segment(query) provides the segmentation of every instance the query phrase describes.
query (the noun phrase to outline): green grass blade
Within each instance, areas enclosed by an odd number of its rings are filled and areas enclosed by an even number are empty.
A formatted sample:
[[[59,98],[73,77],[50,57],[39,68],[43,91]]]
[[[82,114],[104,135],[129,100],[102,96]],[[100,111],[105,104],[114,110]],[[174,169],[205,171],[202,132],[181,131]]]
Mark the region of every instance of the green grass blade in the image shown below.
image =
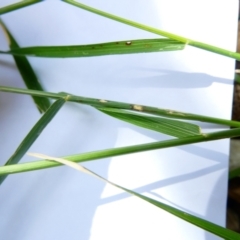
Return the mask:
[[[147,116],[147,115],[134,114],[120,109],[103,108],[99,108],[97,109],[113,117],[127,122],[138,126],[159,132],[172,136],[180,138],[194,135],[201,134],[200,129],[200,127],[194,124],[189,123],[176,120],[172,120],[164,118]]]
[[[48,92],[33,90],[17,88],[2,86],[0,86],[0,91],[7,92],[15,93],[24,94],[42,97],[46,97],[56,99],[62,98],[66,97],[66,101],[75,102],[92,106],[99,108],[113,108],[129,110],[137,112],[147,113],[149,114],[171,118],[189,120],[205,122],[224,125],[234,127],[240,127],[240,122],[206,116],[195,114],[183,112],[167,109],[163,109],[155,107],[140,105],[128,103],[112,101],[108,100],[90,98],[73,95],[69,93],[56,93]]]
[[[37,77],[32,68],[26,57],[22,56],[13,56],[13,57],[24,82],[28,89],[31,89],[43,91],[43,89],[37,78]],[[33,96],[33,99],[40,113],[42,113],[46,111],[50,106],[50,102],[48,98],[42,98]],[[14,50],[19,48],[19,46],[14,38],[2,21],[0,21],[0,24],[4,30],[9,41],[9,45],[10,49]]]
[[[240,238],[240,234],[231,230],[225,228],[208,221],[177,209],[168,205],[155,200],[135,192],[125,188],[113,183],[114,186],[119,188],[133,195],[146,201],[151,204],[152,204],[161,209],[166,211],[171,214],[188,222],[205,230],[214,234],[227,240],[239,240]]]
[[[235,83],[236,83],[240,84],[240,75],[237,73],[235,73],[235,75],[234,79]]]
[[[235,60],[240,60],[240,54],[235,52],[234,52],[224,49],[207,44],[190,39],[171,33],[161,30],[142,24],[123,18],[103,11],[96,9],[81,3],[77,2],[73,0],[62,0],[67,3],[75,6],[88,11],[99,15],[119,22],[138,28],[143,30],[163,36],[172,39],[179,41],[192,46],[212,52],[232,58],[237,59]]]
[[[229,175],[229,179],[230,179],[240,176],[240,168],[236,168],[231,170],[230,169]]]
[[[29,47],[23,48],[12,49],[6,52],[0,51],[0,53],[11,54],[15,56],[25,56],[44,57],[59,58],[82,57],[87,57],[107,55],[124,54],[142,53],[155,52],[159,52],[179,50],[183,49],[185,45],[181,42],[169,39],[145,39],[141,40],[133,40],[104,43],[86,45],[64,46]]]
[[[46,112],[34,126],[20,144],[16,150],[13,154],[5,164],[5,166],[18,163],[22,157],[28,150],[38,137],[44,129],[53,118],[63,105],[66,101],[64,99],[60,99],[56,101],[51,105],[51,106]],[[0,176],[0,184],[2,183],[7,176],[8,175],[4,175]]]
[[[24,7],[37,3],[43,1],[41,0],[23,0],[25,1],[20,1],[16,3],[0,8],[0,15],[3,14],[13,11],[17,10]]]
[[[235,128],[237,129],[233,129],[222,131],[210,133],[198,135],[177,139],[163,141],[143,144],[124,147],[103,150],[92,152],[73,155],[65,157],[63,157],[67,159],[76,162],[83,162],[95,160],[104,158],[117,156],[134,153],[147,151],[160,149],[178,146],[196,143],[203,142],[211,141],[228,138],[240,136],[240,128]],[[59,166],[59,164],[54,162],[44,161],[37,161],[33,162],[5,166],[0,167],[0,175],[10,174],[22,172],[30,171]]]
[[[31,155],[40,158],[47,158],[52,161],[58,162],[58,163],[66,165],[78,171],[83,172],[98,178],[99,179],[118,188],[147,202],[154,205],[159,208],[171,214],[192,224],[214,234],[227,240],[239,240],[240,238],[240,234],[233,231],[220,226],[208,221],[173,207],[153,199],[145,196],[136,192],[123,187],[108,180],[99,175],[92,171],[76,163],[74,163],[65,159],[46,156],[47,155],[37,154],[29,154]]]

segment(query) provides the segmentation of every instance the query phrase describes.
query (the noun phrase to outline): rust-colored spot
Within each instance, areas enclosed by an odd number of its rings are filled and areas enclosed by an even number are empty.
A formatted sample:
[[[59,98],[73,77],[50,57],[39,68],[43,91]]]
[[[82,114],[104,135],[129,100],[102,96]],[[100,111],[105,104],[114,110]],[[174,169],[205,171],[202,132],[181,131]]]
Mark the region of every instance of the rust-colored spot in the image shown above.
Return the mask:
[[[132,44],[132,42],[131,41],[127,41],[125,44],[128,46]]]

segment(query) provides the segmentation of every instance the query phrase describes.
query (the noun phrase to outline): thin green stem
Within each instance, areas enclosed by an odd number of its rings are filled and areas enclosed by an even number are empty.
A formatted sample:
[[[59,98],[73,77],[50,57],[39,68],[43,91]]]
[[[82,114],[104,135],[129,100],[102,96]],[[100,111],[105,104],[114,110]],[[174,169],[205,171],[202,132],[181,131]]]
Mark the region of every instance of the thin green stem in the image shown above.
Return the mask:
[[[140,152],[153,150],[172,147],[190,144],[210,141],[228,138],[235,137],[240,135],[240,128],[235,128],[237,129],[233,129],[205,134],[188,137],[157,142],[130,146],[110,149],[103,150],[92,152],[74,155],[63,157],[66,159],[75,162],[82,162],[94,160],[99,159],[127,154]],[[36,161],[27,163],[4,166],[0,167],[0,175],[11,174],[29,171],[42,169],[60,166],[61,164],[56,162],[48,161],[42,160],[44,161]]]
[[[200,42],[190,39],[171,33],[161,30],[142,24],[111,14],[91,7],[75,1],[71,0],[62,0],[65,2],[73,5],[80,8],[99,15],[134,27],[153,33],[172,39],[179,41],[192,46],[212,52],[232,58],[237,59],[235,60],[240,60],[240,54],[224,49]]]
[[[240,122],[217,118],[206,116],[194,114],[175,111],[174,110],[162,109],[154,107],[134,104],[128,103],[119,102],[107,100],[90,98],[72,95],[67,93],[55,93],[39,91],[35,90],[15,88],[11,87],[0,86],[0,91],[31,95],[35,96],[52,98],[56,99],[63,98],[67,101],[80,103],[100,108],[107,108],[105,107],[113,108],[129,110],[139,112],[151,114],[165,117],[170,118],[189,120],[205,122],[229,126],[234,127],[240,127]]]
[[[5,7],[0,8],[0,15],[3,14],[13,11],[17,10],[24,7],[37,3],[43,1],[41,0],[23,0],[25,1],[20,1],[16,3],[9,5]]]

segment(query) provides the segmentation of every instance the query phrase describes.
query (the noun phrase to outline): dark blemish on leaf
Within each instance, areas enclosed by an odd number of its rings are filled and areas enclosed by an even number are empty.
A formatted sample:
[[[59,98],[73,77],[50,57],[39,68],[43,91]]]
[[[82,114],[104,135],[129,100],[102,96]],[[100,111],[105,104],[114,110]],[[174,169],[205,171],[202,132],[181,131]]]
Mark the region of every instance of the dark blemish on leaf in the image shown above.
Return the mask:
[[[119,42],[116,42],[116,44],[119,44]]]
[[[129,46],[130,45],[133,43],[131,41],[127,41],[125,44]]]

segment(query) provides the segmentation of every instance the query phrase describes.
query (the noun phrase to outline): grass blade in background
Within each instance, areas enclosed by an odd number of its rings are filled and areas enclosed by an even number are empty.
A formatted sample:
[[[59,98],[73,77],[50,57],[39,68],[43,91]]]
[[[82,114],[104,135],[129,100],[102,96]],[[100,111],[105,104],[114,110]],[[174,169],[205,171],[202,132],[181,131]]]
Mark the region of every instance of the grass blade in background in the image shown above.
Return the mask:
[[[240,127],[240,122],[224,119],[195,114],[183,112],[167,109],[163,109],[155,107],[140,105],[129,103],[119,102],[107,100],[84,97],[73,95],[69,93],[56,93],[40,91],[27,89],[17,88],[12,87],[0,86],[0,91],[7,92],[23,94],[56,99],[67,97],[66,101],[74,102],[89,105],[98,108],[112,108],[129,110],[137,112],[147,113],[153,115],[162,116],[167,118],[171,118],[189,120],[212,123],[234,127]]]
[[[240,168],[236,168],[231,170],[230,169],[229,175],[229,179],[230,179],[240,176]]]
[[[77,2],[73,0],[62,0],[65,2],[85,10],[99,15],[119,22],[147,31],[153,33],[172,39],[176,40],[195,47],[215,53],[229,57],[237,60],[240,61],[240,54],[235,52],[234,52],[207,44],[190,39],[171,33],[158,29],[130,20],[99,10],[81,3]]]
[[[144,128],[150,129],[154,131],[160,132],[168,135],[180,138],[190,136],[201,134],[200,129],[200,127],[196,125],[191,123],[168,119],[166,118],[154,117],[145,115],[135,114],[119,109],[103,108],[99,108],[97,109],[113,117]]]
[[[51,106],[46,112],[34,126],[27,135],[10,158],[5,164],[6,165],[4,166],[18,163],[22,157],[28,150],[41,133],[48,124],[53,118],[63,105],[66,101],[64,99],[60,99],[56,101],[55,101]],[[4,175],[0,176],[0,184],[2,183],[7,176],[8,175]]]
[[[28,89],[31,89],[43,91],[43,89],[36,76],[31,66],[26,57],[22,56],[13,56],[14,59],[20,73],[24,82]],[[41,98],[34,96],[33,95],[33,99],[40,113],[44,112],[49,108],[51,104],[48,98]],[[4,22],[0,21],[0,24],[3,28],[9,42],[9,45],[10,49],[15,49],[19,48],[19,47],[16,41],[3,23]]]
[[[74,162],[83,162],[95,160],[109,157],[113,157],[128,154],[147,151],[184,145],[202,142],[205,142],[240,136],[240,128],[235,128],[237,129],[233,129],[222,131],[198,135],[182,138],[156,142],[142,144],[124,147],[115,148],[102,150],[91,152],[78,154],[65,157],[64,158]],[[0,167],[0,175],[11,174],[30,171],[59,166],[60,164],[54,162],[44,161],[36,161],[34,162],[25,163],[6,166]]]
[[[19,0],[19,2],[13,4],[0,8],[0,15],[3,14],[13,11],[17,10],[24,7],[37,3],[43,1],[41,0],[23,0],[25,1]]]
[[[75,170],[89,174],[105,182],[131,194],[149,203],[154,205],[159,208],[166,211],[171,214],[205,230],[214,234],[227,240],[239,240],[240,238],[240,234],[233,231],[220,226],[203,219],[195,216],[186,212],[184,212],[180,210],[168,205],[138,193],[123,187],[108,180],[104,178],[92,171],[76,163],[69,161],[65,159],[52,157],[40,154],[28,154],[39,158],[46,158],[53,161],[63,164],[75,169]]]
[[[181,50],[186,46],[181,42],[169,39],[144,39],[142,40],[133,40],[104,43],[85,45],[61,46],[32,47],[20,48],[16,48],[6,52],[0,51],[2,53],[12,54],[15,56],[24,56],[47,57],[58,58],[81,57],[87,57],[107,55],[122,54],[142,53]]]

